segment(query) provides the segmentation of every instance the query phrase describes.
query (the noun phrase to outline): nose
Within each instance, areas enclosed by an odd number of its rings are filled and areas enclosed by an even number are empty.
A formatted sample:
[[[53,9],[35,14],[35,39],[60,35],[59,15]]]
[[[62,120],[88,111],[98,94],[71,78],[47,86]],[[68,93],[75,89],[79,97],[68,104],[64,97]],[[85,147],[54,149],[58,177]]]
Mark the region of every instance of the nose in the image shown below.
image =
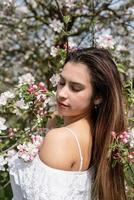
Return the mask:
[[[63,86],[65,87],[60,88],[57,90],[57,94],[60,100],[65,99],[68,97],[68,91],[67,86]]]

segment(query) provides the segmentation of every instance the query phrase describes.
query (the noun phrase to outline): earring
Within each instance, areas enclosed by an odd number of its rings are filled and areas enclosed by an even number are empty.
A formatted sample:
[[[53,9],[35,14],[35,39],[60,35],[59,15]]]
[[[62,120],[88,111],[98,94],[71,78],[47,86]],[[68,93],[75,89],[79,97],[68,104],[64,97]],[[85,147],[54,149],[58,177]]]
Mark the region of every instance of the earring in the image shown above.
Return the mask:
[[[97,109],[97,105],[94,105],[94,108]]]
[[[95,104],[94,107],[95,110],[99,108],[99,105]]]

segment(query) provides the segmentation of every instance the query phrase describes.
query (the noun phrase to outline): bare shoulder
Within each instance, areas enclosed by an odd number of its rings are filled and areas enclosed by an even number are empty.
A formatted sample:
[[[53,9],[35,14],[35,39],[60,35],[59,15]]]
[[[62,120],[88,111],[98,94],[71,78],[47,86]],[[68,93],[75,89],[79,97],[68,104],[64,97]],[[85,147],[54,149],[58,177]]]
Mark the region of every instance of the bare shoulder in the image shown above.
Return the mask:
[[[43,141],[42,145],[40,149],[39,155],[41,160],[46,164],[51,167],[60,169],[65,170],[71,170],[71,167],[73,163],[72,147],[73,147],[72,141],[70,137],[70,134],[68,134],[66,129],[63,127],[61,128],[56,128],[48,132]]]

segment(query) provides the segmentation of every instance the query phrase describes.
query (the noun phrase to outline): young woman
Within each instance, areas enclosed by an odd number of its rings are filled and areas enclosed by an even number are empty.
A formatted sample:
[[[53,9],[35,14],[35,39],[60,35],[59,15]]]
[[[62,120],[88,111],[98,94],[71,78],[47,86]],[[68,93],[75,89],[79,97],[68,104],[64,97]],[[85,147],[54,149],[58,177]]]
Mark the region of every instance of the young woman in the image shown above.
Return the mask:
[[[16,158],[14,162],[17,164],[11,166],[10,170],[12,187],[14,195],[14,200],[19,200],[23,199],[32,200],[112,200],[126,200],[122,166],[118,164],[112,169],[112,155],[108,156],[109,147],[112,141],[112,131],[114,131],[118,134],[125,130],[122,96],[122,86],[117,68],[108,51],[97,48],[90,48],[86,49],[82,49],[69,53],[62,71],[60,75],[60,80],[57,89],[57,108],[59,115],[63,116],[64,120],[64,125],[59,128],[55,128],[48,132],[45,137],[39,153],[32,162],[28,164]]]

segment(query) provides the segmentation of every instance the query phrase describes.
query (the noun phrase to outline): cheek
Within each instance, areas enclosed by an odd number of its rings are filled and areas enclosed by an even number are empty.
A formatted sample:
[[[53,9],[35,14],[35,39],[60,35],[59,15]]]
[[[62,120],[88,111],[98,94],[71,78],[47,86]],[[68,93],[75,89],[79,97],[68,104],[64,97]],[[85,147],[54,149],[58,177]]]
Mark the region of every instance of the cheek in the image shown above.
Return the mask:
[[[74,102],[74,107],[75,107],[79,108],[84,109],[90,106],[90,103],[91,99],[90,95],[79,95],[78,97],[77,95],[75,102],[74,100],[75,104]]]

